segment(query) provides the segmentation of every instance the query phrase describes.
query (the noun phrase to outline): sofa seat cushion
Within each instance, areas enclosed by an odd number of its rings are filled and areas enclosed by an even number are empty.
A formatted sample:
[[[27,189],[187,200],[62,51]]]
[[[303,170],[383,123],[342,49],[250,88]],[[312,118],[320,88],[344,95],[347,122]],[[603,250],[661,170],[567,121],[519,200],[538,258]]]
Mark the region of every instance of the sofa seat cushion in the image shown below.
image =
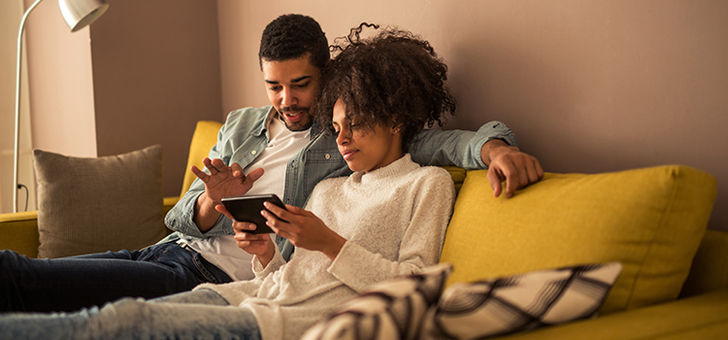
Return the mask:
[[[162,148],[158,144],[139,150],[119,155],[94,158],[71,157],[41,150],[34,150],[34,163],[38,186],[38,224],[40,243],[37,257],[51,258],[122,249],[138,249],[155,243],[167,234],[162,218]]]
[[[522,340],[537,339],[579,340],[586,339],[593,340],[636,339],[671,339],[675,340],[692,339],[725,339],[728,331],[728,288],[689,298],[685,298],[657,305],[601,316],[597,318],[579,321],[559,326],[543,328],[529,332],[524,332],[492,339]]]
[[[603,306],[602,312],[610,312],[662,302],[676,298],[689,271],[692,259],[704,233],[716,193],[716,182],[712,175],[687,166],[661,166],[610,173],[592,174],[564,174],[546,173],[543,180],[517,192],[513,198],[494,198],[484,170],[469,171],[457,199],[440,261],[452,263],[455,268],[447,284],[474,281],[542,269],[592,263],[621,262],[623,270]]]

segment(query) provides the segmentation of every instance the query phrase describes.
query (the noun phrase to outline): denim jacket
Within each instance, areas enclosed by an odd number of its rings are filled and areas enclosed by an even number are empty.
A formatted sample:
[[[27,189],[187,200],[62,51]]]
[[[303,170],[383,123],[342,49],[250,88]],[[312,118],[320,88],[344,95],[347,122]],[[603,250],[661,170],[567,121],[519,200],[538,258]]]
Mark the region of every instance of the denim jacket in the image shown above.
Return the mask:
[[[511,145],[516,145],[515,137],[509,128],[501,122],[492,121],[485,124],[477,131],[427,129],[418,134],[409,145],[409,151],[414,161],[422,165],[457,166],[467,169],[482,169],[486,167],[480,156],[481,147],[490,139],[501,139]],[[336,144],[335,137],[314,123],[310,133],[310,142],[287,163],[286,170],[283,201],[288,204],[303,207],[309,195],[319,181],[332,177],[348,176],[351,172],[339,152]],[[265,125],[273,106],[266,106],[257,108],[245,108],[236,110],[230,113],[218,134],[217,141],[209,153],[209,159],[221,158],[227,165],[237,163],[244,169],[253,162],[262,153],[269,141],[269,134]],[[180,238],[179,233],[194,237],[204,237],[233,234],[231,221],[221,215],[214,226],[205,233],[201,232],[194,221],[194,209],[198,196],[204,192],[204,183],[196,178],[190,188],[164,218],[166,226],[175,232],[159,243],[171,242]],[[277,237],[276,241],[282,254],[287,259],[293,247],[284,239]]]

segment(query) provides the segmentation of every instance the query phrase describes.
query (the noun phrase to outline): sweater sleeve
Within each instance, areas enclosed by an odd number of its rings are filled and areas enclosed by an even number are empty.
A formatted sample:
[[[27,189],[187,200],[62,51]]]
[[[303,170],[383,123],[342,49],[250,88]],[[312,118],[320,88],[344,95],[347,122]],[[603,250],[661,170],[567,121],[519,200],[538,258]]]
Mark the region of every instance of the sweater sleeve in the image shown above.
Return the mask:
[[[275,251],[273,257],[266,267],[263,267],[257,256],[254,256],[251,261],[252,261],[252,268],[256,278],[263,278],[272,273],[276,271],[283,266],[286,262],[278,248],[274,242],[274,247]]]
[[[422,268],[436,263],[439,258],[448,222],[451,214],[454,196],[454,189],[450,175],[443,169],[435,168],[434,176],[423,176],[420,183],[414,183],[415,192],[411,218],[405,229],[400,245],[398,258],[394,261],[390,261],[378,253],[372,252],[352,241],[347,241],[327,270],[331,274],[348,286],[358,292],[374,283],[401,275],[419,272]]]

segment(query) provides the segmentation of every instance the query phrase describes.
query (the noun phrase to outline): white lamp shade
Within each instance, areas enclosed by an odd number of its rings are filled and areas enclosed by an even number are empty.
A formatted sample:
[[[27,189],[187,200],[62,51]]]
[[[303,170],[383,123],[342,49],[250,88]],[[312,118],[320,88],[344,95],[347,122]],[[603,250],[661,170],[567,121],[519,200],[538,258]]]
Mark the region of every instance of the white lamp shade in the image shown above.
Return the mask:
[[[105,13],[109,6],[104,0],[58,0],[60,10],[67,24],[72,32],[78,31],[94,21],[99,17]]]

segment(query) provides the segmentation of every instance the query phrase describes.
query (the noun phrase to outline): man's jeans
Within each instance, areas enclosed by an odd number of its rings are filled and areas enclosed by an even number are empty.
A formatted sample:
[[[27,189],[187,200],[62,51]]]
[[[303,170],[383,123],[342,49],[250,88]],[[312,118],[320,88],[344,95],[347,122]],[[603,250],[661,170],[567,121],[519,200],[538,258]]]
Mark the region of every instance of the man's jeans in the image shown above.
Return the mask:
[[[189,290],[202,282],[225,283],[231,281],[230,277],[221,270],[207,261],[198,253],[174,243],[149,246],[141,250],[131,251],[126,250],[53,259],[34,259],[19,255],[12,251],[0,251],[0,311],[36,311],[40,312],[63,311],[74,311],[83,307],[96,306],[124,297],[141,297],[147,299]]]

